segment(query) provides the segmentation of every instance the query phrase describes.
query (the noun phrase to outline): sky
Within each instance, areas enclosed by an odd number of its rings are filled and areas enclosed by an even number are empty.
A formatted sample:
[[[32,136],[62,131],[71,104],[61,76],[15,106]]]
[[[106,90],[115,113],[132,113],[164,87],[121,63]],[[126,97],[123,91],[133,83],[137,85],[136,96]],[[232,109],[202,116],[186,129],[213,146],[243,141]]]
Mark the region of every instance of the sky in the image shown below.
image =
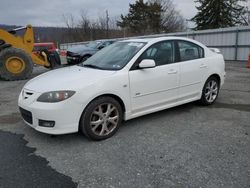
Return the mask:
[[[88,17],[94,19],[100,16],[105,15],[105,11],[108,10],[110,17],[115,17],[128,12],[129,3],[135,3],[135,0],[0,0],[0,24],[17,25],[24,25],[31,24],[35,26],[65,26],[65,23],[63,19],[63,15],[67,15],[72,14],[76,20],[80,17],[80,13],[83,9],[87,13]],[[194,0],[172,0],[175,5],[177,9],[185,19],[190,19],[196,14],[196,10]]]

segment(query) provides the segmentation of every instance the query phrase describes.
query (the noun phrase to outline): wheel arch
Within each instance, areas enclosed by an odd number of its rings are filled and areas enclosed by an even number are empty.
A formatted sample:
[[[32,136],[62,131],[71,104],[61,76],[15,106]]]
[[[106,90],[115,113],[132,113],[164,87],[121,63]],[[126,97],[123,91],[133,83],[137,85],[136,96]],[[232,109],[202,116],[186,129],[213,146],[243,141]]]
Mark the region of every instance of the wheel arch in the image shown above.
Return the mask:
[[[119,96],[115,94],[108,93],[106,94],[99,95],[92,99],[86,106],[88,106],[90,103],[98,98],[103,97],[109,97],[114,98],[118,103],[119,101],[119,103],[121,106],[123,113],[127,112],[126,111],[126,109],[125,104],[121,98],[120,96],[119,98]]]
[[[109,93],[105,93],[107,94],[102,94],[95,97],[91,100],[90,100],[83,110],[81,114],[81,116],[79,120],[79,128],[80,126],[81,118],[85,111],[85,110],[90,103],[97,99],[101,97],[110,97],[115,99],[121,106],[123,114],[124,115],[126,111],[126,107],[124,102],[118,95]],[[124,120],[124,117],[123,118]]]
[[[221,83],[221,76],[220,78],[219,74],[215,73],[211,75],[207,78],[207,80],[211,78],[211,77],[215,77],[218,81],[219,83],[219,87]]]

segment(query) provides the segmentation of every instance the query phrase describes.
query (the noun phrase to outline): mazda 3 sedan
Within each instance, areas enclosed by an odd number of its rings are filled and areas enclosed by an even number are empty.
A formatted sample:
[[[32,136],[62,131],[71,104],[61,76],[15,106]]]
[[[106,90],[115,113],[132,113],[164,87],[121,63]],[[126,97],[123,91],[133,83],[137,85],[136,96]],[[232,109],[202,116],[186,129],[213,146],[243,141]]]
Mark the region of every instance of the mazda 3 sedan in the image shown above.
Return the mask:
[[[224,82],[225,76],[225,63],[222,55],[214,52],[199,42],[187,38],[171,37],[160,37],[162,38],[139,39],[135,39],[117,42],[103,49],[84,62],[76,66],[68,67],[51,71],[41,75],[29,81],[23,88],[19,97],[18,103],[22,117],[27,124],[38,131],[49,134],[65,134],[81,131],[89,138],[93,140],[101,140],[109,138],[115,134],[123,121],[194,101],[199,101],[204,105],[210,105],[214,103]]]

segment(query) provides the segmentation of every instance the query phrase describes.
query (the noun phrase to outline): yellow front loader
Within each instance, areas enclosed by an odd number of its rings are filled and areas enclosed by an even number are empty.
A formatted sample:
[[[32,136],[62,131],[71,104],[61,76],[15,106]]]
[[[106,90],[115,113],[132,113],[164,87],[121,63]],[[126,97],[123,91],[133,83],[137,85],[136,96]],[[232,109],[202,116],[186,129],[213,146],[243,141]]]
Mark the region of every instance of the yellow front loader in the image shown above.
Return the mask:
[[[32,26],[28,25],[29,26],[16,29],[9,31],[7,31],[0,29],[0,77],[5,80],[12,81],[17,80],[21,80],[29,78],[33,70],[33,66],[34,64],[43,66],[47,68],[53,68],[55,63],[60,64],[58,61],[58,57],[53,58],[49,52],[45,50],[38,55],[32,53],[34,45],[34,34]],[[15,36],[16,32],[23,30],[24,32],[23,36]],[[56,58],[57,62],[54,62]],[[56,54],[51,54],[54,55]]]

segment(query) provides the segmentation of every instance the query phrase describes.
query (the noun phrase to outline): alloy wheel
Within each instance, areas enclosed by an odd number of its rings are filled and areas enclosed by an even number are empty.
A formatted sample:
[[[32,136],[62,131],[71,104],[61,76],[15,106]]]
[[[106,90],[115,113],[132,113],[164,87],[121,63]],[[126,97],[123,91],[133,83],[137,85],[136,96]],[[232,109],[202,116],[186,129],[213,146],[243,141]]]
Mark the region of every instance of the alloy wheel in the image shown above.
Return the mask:
[[[106,136],[113,132],[116,128],[118,126],[119,118],[119,112],[117,108],[117,107],[110,103],[104,103],[106,104],[101,104],[95,108],[90,117],[90,123],[91,129],[94,134],[98,136]]]
[[[207,84],[205,91],[205,97],[207,101],[207,102],[211,103],[214,102],[217,97],[218,93],[218,83],[214,80],[210,80]]]

